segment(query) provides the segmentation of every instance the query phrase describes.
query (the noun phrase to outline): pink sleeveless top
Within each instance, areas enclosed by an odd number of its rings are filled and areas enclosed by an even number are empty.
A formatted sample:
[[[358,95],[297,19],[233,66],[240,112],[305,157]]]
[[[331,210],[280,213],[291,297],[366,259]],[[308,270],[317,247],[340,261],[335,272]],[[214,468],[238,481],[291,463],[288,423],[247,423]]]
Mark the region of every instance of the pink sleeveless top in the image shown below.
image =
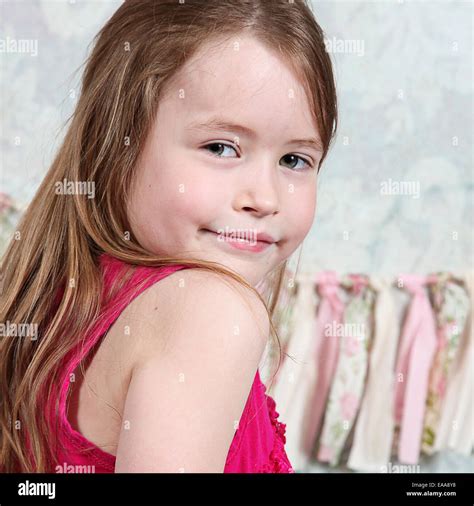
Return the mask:
[[[181,265],[176,265],[161,267],[134,267],[131,274],[127,277],[126,273],[130,266],[106,254],[102,254],[100,258],[101,271],[103,276],[104,304],[99,318],[88,336],[79,344],[66,361],[60,396],[59,420],[57,420],[57,455],[60,468],[56,468],[56,472],[80,472],[113,473],[115,466],[115,456],[104,451],[73,428],[67,418],[67,404],[70,381],[70,376],[94,345],[100,340],[130,302],[147,288],[172,273],[188,267]],[[285,424],[279,421],[274,400],[266,394],[266,389],[257,370],[237,429],[234,435],[226,460],[224,473],[294,473],[285,451]],[[120,287],[112,294],[112,289],[118,281]],[[53,409],[53,403],[49,402],[49,408]]]

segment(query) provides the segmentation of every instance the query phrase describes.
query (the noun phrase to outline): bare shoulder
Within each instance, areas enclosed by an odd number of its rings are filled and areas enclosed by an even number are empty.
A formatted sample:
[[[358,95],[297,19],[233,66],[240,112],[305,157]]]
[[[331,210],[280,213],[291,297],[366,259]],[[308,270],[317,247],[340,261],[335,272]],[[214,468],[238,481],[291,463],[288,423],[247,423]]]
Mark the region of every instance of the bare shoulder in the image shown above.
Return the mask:
[[[116,472],[178,472],[183,469],[187,472],[222,472],[230,445],[250,391],[269,333],[270,326],[266,309],[258,296],[250,289],[227,277],[199,269],[186,269],[175,272],[141,294],[136,309],[142,319],[146,322],[138,339],[139,346],[125,403],[123,418],[130,422],[130,431],[122,430],[118,446]]]
[[[176,271],[152,286],[141,294],[134,303],[133,311],[136,319],[141,320],[141,334],[136,336],[140,342],[142,353],[137,355],[138,363],[155,350],[174,345],[169,341],[182,338],[186,335],[194,335],[198,329],[218,329],[224,341],[231,339],[236,347],[252,348],[256,354],[262,353],[269,336],[270,325],[266,308],[255,292],[227,276],[222,275],[202,269],[193,268]],[[230,333],[227,339],[223,338],[226,333]],[[206,337],[212,337],[211,333],[206,333]]]

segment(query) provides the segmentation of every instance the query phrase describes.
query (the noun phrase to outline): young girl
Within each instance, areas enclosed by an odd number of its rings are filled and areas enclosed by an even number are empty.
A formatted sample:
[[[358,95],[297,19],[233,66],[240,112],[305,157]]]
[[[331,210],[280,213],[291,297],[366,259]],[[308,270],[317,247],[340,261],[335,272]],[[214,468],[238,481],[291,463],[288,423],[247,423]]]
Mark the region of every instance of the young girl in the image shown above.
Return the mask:
[[[279,421],[274,400],[266,392],[257,370],[270,333],[277,338],[272,320],[287,261],[308,234],[314,218],[318,173],[335,133],[337,122],[335,83],[322,32],[307,4],[301,0],[126,0],[99,33],[83,75],[81,94],[64,142],[24,216],[2,260],[2,321],[8,331],[0,340],[0,466],[4,472],[228,472],[293,472],[285,450],[285,425]]]

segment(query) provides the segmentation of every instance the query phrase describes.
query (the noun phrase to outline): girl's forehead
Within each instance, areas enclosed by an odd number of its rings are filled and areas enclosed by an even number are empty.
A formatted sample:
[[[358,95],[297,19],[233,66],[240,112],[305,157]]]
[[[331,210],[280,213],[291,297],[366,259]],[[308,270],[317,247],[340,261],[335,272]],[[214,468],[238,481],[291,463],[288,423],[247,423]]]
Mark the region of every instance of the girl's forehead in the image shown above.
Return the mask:
[[[227,99],[243,97],[247,98],[255,96],[260,97],[273,91],[284,92],[285,96],[290,97],[288,91],[303,92],[303,87],[298,77],[284,59],[275,52],[270,50],[256,38],[247,36],[241,38],[237,37],[223,41],[204,44],[193,57],[191,57],[177,73],[174,80],[174,91],[179,88],[189,92],[193,98],[214,96],[218,94],[227,96]]]
[[[174,102],[175,114],[184,115],[189,123],[225,114],[226,118],[232,118],[243,124],[247,122],[260,125],[263,129],[277,127],[304,130],[306,134],[314,134],[313,123],[308,100],[304,88],[290,66],[275,53],[269,50],[257,40],[253,39],[238,40],[238,46],[233,40],[203,48],[182,67],[169,87],[166,95]]]

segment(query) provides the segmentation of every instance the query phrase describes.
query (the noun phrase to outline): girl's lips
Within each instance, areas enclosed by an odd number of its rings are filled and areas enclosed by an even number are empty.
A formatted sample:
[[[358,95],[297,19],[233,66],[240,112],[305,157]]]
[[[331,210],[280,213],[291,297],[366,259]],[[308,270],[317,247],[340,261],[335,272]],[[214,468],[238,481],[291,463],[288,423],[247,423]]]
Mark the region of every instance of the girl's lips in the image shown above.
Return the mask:
[[[253,252],[257,253],[265,250],[272,246],[273,242],[268,242],[261,240],[254,241],[245,240],[245,239],[228,236],[222,234],[218,234],[212,230],[204,229],[205,231],[213,234],[218,237],[218,242],[222,243],[236,249],[240,250]]]

